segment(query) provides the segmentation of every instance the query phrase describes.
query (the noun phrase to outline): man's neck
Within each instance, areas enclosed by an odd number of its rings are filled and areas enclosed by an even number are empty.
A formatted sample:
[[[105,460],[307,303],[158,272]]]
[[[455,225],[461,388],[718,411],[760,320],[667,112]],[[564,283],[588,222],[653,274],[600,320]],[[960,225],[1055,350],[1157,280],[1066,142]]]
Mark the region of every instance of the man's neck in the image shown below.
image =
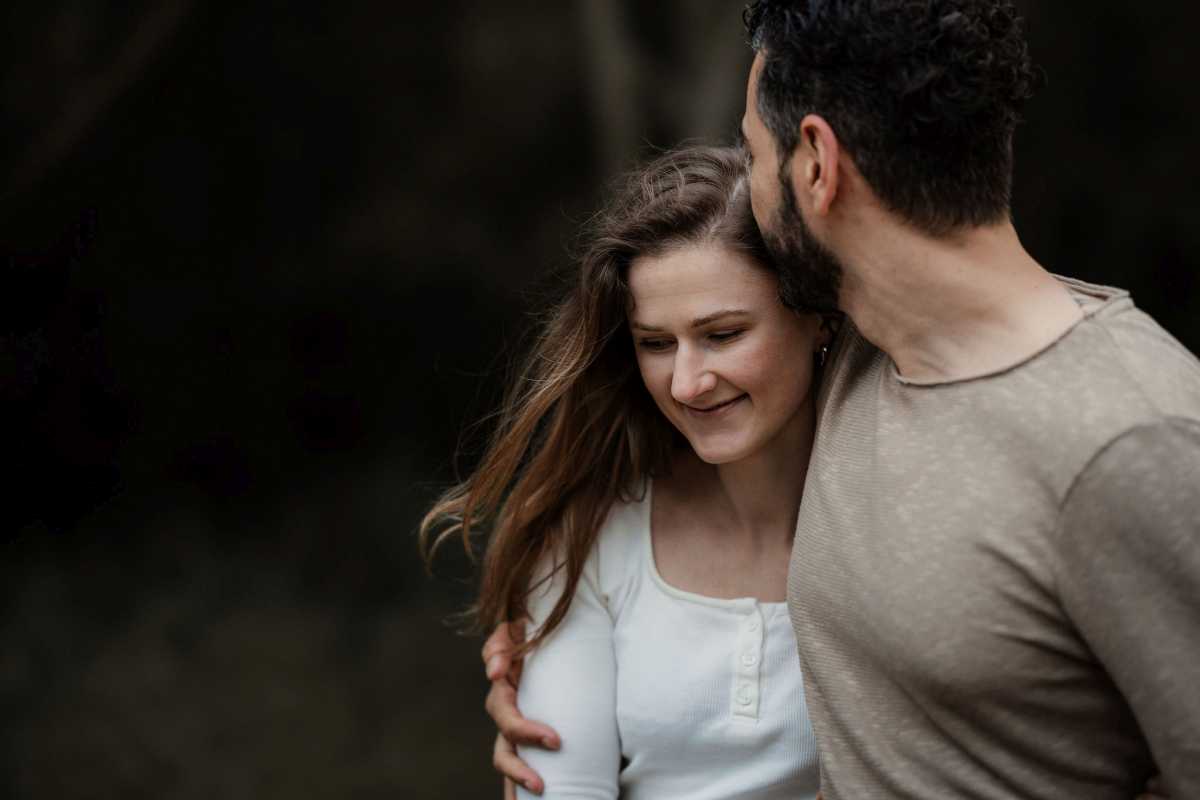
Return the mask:
[[[889,354],[904,379],[920,383],[955,381],[992,373],[1023,362],[1058,339],[1082,317],[1082,312],[1065,287],[1045,270],[1025,250],[1009,222],[935,239],[896,223],[872,224],[848,237],[842,250],[845,272],[840,303],[864,337]]]

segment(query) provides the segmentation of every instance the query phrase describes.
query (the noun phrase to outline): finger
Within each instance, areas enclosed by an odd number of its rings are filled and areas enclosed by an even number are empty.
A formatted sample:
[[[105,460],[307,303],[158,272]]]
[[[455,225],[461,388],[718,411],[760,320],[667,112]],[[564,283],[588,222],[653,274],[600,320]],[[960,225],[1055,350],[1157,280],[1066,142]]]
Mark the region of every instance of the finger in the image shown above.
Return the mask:
[[[510,656],[510,665],[507,671],[507,679],[514,686],[519,686],[524,660],[523,658]],[[526,620],[522,618],[510,623],[508,632],[515,644],[523,644],[526,640]]]
[[[511,654],[515,645],[511,635],[509,623],[501,623],[485,642],[482,651],[482,657],[486,667],[486,673],[489,680],[495,680],[507,674],[511,667]]]
[[[526,719],[520,712],[516,704],[516,690],[505,681],[498,681],[493,683],[485,702],[485,708],[505,738],[515,744],[536,746],[556,751],[561,745],[561,740],[552,728],[542,723]]]
[[[485,642],[481,652],[485,661],[494,655],[512,650],[515,644],[513,637],[513,626],[506,622],[499,624]]]
[[[515,659],[510,662],[510,666],[507,672],[503,677],[512,687],[519,687],[524,661],[523,659]]]
[[[493,765],[506,779],[518,783],[532,793],[540,795],[544,789],[540,776],[518,757],[512,744],[502,736],[497,736],[493,752]]]
[[[504,800],[516,800],[515,789],[515,784],[509,779],[506,776],[503,780],[504,790]]]

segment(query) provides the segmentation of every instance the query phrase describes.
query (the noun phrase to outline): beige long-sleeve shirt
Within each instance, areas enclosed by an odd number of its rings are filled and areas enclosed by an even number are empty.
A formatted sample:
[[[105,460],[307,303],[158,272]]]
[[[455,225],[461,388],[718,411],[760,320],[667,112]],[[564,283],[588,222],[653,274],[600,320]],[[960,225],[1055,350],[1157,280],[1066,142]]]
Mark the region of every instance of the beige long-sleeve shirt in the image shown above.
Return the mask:
[[[1158,768],[1174,798],[1200,798],[1200,363],[1117,290],[1068,281],[1087,315],[1056,343],[1012,369],[971,380],[933,385],[905,383],[888,358],[849,327],[842,333],[822,390],[817,437],[800,516],[789,578],[789,607],[801,655],[809,709],[818,740],[825,800],[888,798],[1133,798]]]

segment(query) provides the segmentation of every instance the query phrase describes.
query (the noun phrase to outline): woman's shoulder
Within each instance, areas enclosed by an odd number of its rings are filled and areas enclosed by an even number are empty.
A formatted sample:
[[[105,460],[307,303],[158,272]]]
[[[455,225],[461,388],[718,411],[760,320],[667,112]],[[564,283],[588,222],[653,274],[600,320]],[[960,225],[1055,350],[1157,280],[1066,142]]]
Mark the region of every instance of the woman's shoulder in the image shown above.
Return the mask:
[[[608,509],[587,555],[576,591],[593,594],[612,612],[619,610],[620,602],[614,604],[613,599],[628,596],[628,588],[636,581],[643,553],[648,547],[650,491],[648,481],[644,488],[622,494]],[[566,588],[565,554],[560,547],[541,559],[531,582],[530,609],[535,619],[544,618]]]
[[[648,479],[640,486],[625,493],[613,503],[598,533],[596,543],[590,561],[594,579],[606,594],[614,590],[636,574],[637,568],[648,546],[652,483]]]

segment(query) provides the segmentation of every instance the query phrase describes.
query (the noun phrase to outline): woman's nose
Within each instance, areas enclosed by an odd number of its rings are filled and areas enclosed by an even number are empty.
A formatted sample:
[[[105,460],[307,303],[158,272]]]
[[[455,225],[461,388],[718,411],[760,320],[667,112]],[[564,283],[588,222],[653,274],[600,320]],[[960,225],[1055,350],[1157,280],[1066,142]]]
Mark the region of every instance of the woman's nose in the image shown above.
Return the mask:
[[[717,383],[716,377],[707,367],[703,355],[692,350],[681,347],[677,349],[671,386],[672,397],[678,402],[690,405],[696,400],[714,389]]]

